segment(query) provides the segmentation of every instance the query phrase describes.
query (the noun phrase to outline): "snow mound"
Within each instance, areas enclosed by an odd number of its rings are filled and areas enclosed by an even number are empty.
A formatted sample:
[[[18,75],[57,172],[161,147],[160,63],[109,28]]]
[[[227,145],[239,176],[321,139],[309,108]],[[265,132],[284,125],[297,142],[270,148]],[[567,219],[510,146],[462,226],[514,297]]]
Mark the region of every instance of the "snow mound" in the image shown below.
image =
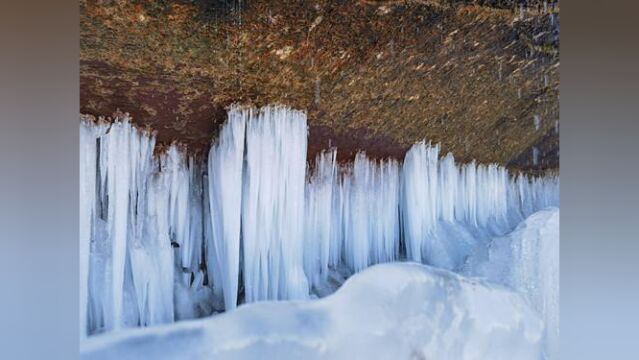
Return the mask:
[[[506,236],[493,239],[490,245],[488,260],[478,265],[476,275],[482,276],[490,281],[510,287],[524,295],[543,320],[545,325],[544,344],[544,356],[551,359],[558,357],[559,327],[559,258],[560,254],[559,227],[559,208],[551,207],[535,213],[522,222],[515,230]]]
[[[356,358],[395,359],[537,359],[541,358],[542,322],[520,295],[505,288],[460,276],[451,272],[413,263],[390,263],[370,267],[352,277],[333,295],[314,301],[288,301],[251,303],[215,317],[153,327],[127,330],[90,337],[81,344],[82,359],[252,359],[263,358],[286,359],[352,359]]]

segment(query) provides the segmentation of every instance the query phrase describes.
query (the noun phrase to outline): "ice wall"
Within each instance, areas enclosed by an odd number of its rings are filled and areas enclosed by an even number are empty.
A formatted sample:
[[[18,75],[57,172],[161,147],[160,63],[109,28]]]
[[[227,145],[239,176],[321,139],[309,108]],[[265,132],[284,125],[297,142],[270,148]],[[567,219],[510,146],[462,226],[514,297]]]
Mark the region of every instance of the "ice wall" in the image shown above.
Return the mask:
[[[307,138],[306,114],[283,107],[248,108],[233,107],[206,159],[186,156],[187,152],[175,143],[155,156],[155,135],[133,127],[126,115],[112,123],[82,121],[81,126],[81,213],[80,224],[81,326],[89,334],[131,326],[146,326],[202,316],[236,307],[238,303],[268,300],[301,299],[328,292],[322,290],[338,271],[342,279],[377,263],[407,259],[468,274],[474,265],[468,261],[487,256],[490,239],[505,234],[530,214],[546,207],[559,205],[559,177],[511,176],[505,168],[496,165],[456,164],[452,155],[441,156],[439,146],[424,142],[413,145],[402,162],[389,159],[371,159],[360,151],[352,164],[337,164],[337,148],[320,153],[312,164],[306,164]]]

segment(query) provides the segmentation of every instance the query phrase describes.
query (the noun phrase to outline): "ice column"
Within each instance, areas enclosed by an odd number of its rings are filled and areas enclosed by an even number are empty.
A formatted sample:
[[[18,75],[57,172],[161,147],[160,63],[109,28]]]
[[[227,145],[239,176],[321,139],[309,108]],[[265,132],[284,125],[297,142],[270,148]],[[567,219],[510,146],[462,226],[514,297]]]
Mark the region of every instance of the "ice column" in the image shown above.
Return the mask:
[[[359,271],[374,263],[389,261],[398,258],[399,242],[399,167],[397,162],[393,160],[386,160],[376,161],[368,159],[364,153],[360,152],[356,156],[352,171],[345,173],[341,191],[345,196],[345,201],[343,207],[344,221],[344,257],[351,270],[355,272]]]
[[[104,138],[105,151],[107,166],[107,217],[108,221],[107,232],[110,241],[111,255],[111,266],[112,280],[110,288],[110,316],[106,317],[106,329],[119,329],[123,323],[124,291],[124,283],[127,237],[128,233],[129,209],[129,197],[131,169],[130,167],[129,138],[132,132],[130,123],[126,121],[112,124],[108,136]]]
[[[190,205],[189,200],[190,196],[190,176],[185,153],[179,149],[177,145],[172,145],[168,149],[161,157],[161,171],[167,174],[168,180],[169,206],[169,227],[171,240],[180,248],[179,255],[177,261],[181,268],[186,269],[191,268],[191,259],[193,247],[190,236]],[[188,285],[190,280],[190,273],[183,272],[183,284]]]
[[[308,297],[308,284],[303,268],[304,195],[307,139],[306,114],[302,112],[280,107],[265,107],[256,112],[247,109],[235,110],[248,115],[246,134],[246,162],[242,210],[242,232],[244,263],[244,277],[245,293],[247,302],[271,299],[296,299]]]
[[[86,337],[88,329],[88,301],[89,291],[88,291],[90,251],[90,247],[93,229],[97,214],[96,184],[97,170],[96,166],[97,152],[97,139],[105,133],[108,127],[105,123],[93,124],[83,120],[80,124],[80,151],[79,155],[80,159],[80,206],[79,211],[80,215],[79,222],[80,240],[79,238],[80,282],[80,333],[81,337]]]
[[[203,258],[204,224],[204,205],[209,206],[209,203],[204,204],[203,182],[204,170],[200,160],[192,156],[188,159],[189,167],[189,218],[189,249],[187,255],[189,259],[189,263],[185,264],[188,271],[196,274],[200,271]],[[210,216],[206,219],[210,222]]]
[[[348,236],[346,239],[346,256],[347,262],[353,271],[357,272],[367,267],[370,263],[370,245],[372,237],[370,213],[371,209],[369,200],[370,192],[373,187],[373,173],[374,169],[369,162],[364,153],[359,152],[356,156],[353,167],[350,191],[350,220]]]
[[[334,222],[333,214],[335,210],[333,205],[335,184],[337,175],[336,150],[319,153],[315,162],[315,169],[306,186],[306,208],[304,234],[304,257],[305,271],[312,286],[316,285],[325,280],[328,273],[329,259],[332,247],[339,246],[337,241],[331,241],[331,237],[336,235],[332,227],[339,227],[340,223]]]
[[[438,184],[439,180],[438,165],[439,145],[433,146],[422,142],[415,145],[407,152],[402,169],[403,190],[402,209],[402,216],[407,255],[410,260],[421,262],[432,263],[429,252],[428,236],[432,234],[439,216],[438,209]]]
[[[242,196],[242,187],[245,141],[245,128],[249,112],[235,109],[230,111],[228,120],[221,131],[218,142],[210,148],[208,163],[208,191],[212,232],[211,241],[208,245],[208,267],[209,279],[220,279],[226,309],[234,309],[237,304],[240,258],[240,228]]]
[[[399,164],[396,160],[388,159],[380,162],[375,179],[375,190],[373,194],[373,201],[375,201],[375,208],[376,214],[370,219],[377,228],[374,230],[377,235],[377,240],[374,249],[373,258],[373,262],[377,263],[393,261],[399,259],[399,236],[400,232],[399,217]]]
[[[146,209],[144,209],[144,226],[141,236],[133,240],[130,249],[133,281],[135,285],[141,326],[146,326],[174,322],[174,262],[173,249],[171,245],[169,225],[169,180],[167,174],[155,171],[148,180],[146,195]]]

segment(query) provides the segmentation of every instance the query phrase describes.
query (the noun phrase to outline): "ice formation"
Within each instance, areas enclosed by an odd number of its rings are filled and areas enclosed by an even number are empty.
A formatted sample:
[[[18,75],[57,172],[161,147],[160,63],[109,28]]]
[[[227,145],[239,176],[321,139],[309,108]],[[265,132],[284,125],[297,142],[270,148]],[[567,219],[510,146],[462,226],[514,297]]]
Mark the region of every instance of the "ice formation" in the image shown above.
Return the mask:
[[[479,241],[505,234],[534,211],[553,205],[559,205],[559,181],[557,177],[530,178],[523,175],[511,178],[505,168],[493,164],[484,165],[473,162],[463,165],[456,165],[451,153],[441,158],[439,153],[440,149],[438,145],[433,146],[423,142],[413,146],[406,155],[402,169],[402,193],[400,208],[404,240],[406,244],[406,254],[409,259],[452,270],[462,270],[466,260],[476,249]]]
[[[512,176],[498,165],[456,164],[452,155],[441,156],[439,146],[424,142],[413,145],[402,162],[390,159],[371,159],[360,151],[352,164],[337,164],[337,148],[320,153],[312,164],[306,162],[307,140],[306,114],[283,107],[247,108],[233,107],[206,159],[191,157],[176,143],[155,156],[155,134],[133,127],[126,115],[111,123],[82,121],[80,135],[81,152],[80,291],[82,334],[93,334],[125,327],[148,326],[199,317],[235,308],[237,304],[269,300],[305,299],[329,294],[349,276],[375,264],[406,259],[470,275],[487,257],[491,238],[503,236],[536,210],[559,205],[559,179],[555,176],[542,177]]]
[[[240,225],[242,194],[242,171],[244,159],[244,152],[246,115],[238,112],[230,112],[227,125],[221,130],[218,142],[211,147],[208,160],[208,198],[212,228],[212,236],[208,245],[208,278],[213,281],[214,286],[223,290],[225,309],[231,309],[236,306],[237,300],[240,259]]]
[[[505,288],[466,278],[447,271],[412,263],[393,263],[373,266],[353,276],[335,294],[316,301],[289,301],[256,303],[243,306],[224,315],[166,326],[131,330],[92,337],[81,344],[81,357],[86,360],[151,358],[156,359],[268,359],[532,359],[541,359],[542,322],[521,296]]]
[[[254,113],[252,109],[235,111],[248,113],[246,136],[245,168],[242,199],[242,230],[244,265],[244,281],[245,301],[250,302],[263,300],[286,299],[302,299],[308,297],[308,282],[304,273],[303,262],[304,196],[307,138],[306,116],[303,112],[282,108],[268,107]]]
[[[202,264],[202,246],[211,236],[204,233],[203,198],[201,193],[203,172],[194,159],[187,160],[184,152],[174,144],[160,157],[154,156],[155,138],[153,134],[134,128],[125,116],[112,124],[82,122],[80,134],[81,154],[81,213],[80,224],[81,334],[88,334],[117,329],[126,326],[144,326],[170,322],[183,317],[174,305],[191,296],[183,291],[197,293],[202,285],[191,280],[200,272]],[[211,310],[200,312],[194,316],[206,315]]]
[[[80,173],[80,200],[79,209],[80,214],[79,225],[80,239],[79,243],[80,301],[80,322],[81,336],[85,337],[87,333],[88,296],[90,251],[91,240],[95,237],[94,233],[97,214],[96,190],[97,168],[95,162],[97,158],[97,139],[104,134],[107,128],[106,124],[90,124],[86,122],[81,122],[80,127],[80,157],[79,171]]]

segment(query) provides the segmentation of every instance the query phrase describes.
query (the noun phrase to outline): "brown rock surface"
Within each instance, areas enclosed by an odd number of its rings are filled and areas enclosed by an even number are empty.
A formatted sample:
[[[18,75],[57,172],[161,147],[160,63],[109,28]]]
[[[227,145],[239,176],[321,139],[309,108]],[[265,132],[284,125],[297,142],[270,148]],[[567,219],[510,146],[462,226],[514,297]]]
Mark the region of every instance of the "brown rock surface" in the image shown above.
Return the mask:
[[[225,107],[233,103],[260,105],[278,103],[309,111],[309,157],[329,145],[337,146],[341,160],[348,160],[360,149],[375,157],[401,157],[410,145],[425,138],[437,143],[463,161],[497,162],[515,169],[543,169],[559,167],[559,107],[558,6],[527,8],[522,16],[520,9],[488,7],[441,1],[322,1],[245,0],[228,5],[231,1],[165,1],[81,0],[81,114],[109,115],[117,109],[129,112],[137,123],[157,129],[159,142],[182,141],[192,150],[205,149],[225,118]],[[532,147],[539,148],[540,162],[535,166],[532,162]],[[534,125],[535,114],[541,119],[537,130]]]

